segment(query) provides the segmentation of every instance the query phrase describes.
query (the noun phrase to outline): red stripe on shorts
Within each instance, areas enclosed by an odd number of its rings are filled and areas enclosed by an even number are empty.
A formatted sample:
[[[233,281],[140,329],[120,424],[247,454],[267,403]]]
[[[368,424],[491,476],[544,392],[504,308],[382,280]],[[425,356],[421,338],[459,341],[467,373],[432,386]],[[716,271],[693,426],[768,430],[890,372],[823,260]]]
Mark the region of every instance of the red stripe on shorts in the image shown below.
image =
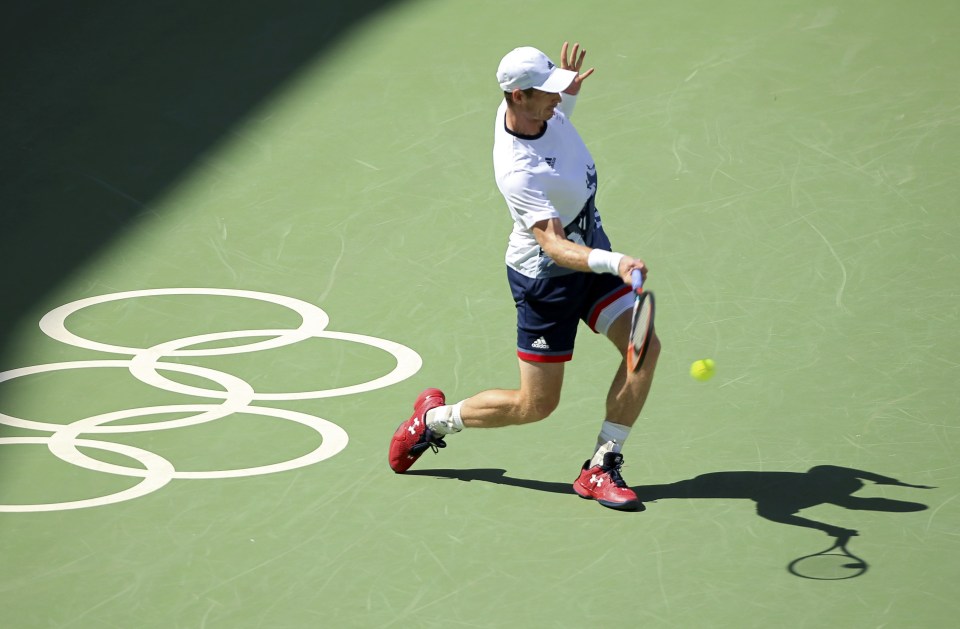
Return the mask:
[[[518,349],[517,352],[518,357],[526,361],[544,363],[553,363],[566,362],[572,360],[572,354],[550,355],[534,354],[525,352]]]

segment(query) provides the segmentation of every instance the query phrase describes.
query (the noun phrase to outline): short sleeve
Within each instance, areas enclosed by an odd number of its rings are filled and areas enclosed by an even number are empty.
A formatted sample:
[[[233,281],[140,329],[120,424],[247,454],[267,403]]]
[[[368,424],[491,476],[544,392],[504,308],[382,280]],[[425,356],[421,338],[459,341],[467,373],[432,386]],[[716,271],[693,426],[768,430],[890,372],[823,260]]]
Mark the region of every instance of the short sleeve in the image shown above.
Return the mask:
[[[560,217],[559,213],[543,192],[543,186],[537,186],[534,174],[523,172],[515,172],[507,177],[503,183],[503,194],[514,217],[524,228],[529,229],[535,224],[543,220]]]

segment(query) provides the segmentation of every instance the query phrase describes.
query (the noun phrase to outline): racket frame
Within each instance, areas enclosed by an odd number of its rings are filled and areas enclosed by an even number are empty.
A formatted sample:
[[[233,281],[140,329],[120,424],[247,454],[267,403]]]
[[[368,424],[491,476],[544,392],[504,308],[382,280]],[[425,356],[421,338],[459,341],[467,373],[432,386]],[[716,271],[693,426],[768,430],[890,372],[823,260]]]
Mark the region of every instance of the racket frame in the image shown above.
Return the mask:
[[[652,292],[644,291],[642,275],[639,270],[633,270],[632,275],[632,284],[635,297],[630,328],[627,352],[627,361],[628,369],[632,372],[636,372],[642,367],[654,328],[655,306],[655,299]],[[646,324],[647,328],[641,347],[636,348],[634,340],[641,312],[649,304],[649,317]]]

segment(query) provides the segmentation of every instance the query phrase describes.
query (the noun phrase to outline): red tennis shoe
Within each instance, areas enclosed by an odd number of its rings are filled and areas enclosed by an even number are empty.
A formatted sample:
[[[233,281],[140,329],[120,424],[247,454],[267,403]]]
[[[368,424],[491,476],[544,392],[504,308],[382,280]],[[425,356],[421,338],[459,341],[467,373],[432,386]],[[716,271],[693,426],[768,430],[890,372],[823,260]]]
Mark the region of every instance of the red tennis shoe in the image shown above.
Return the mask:
[[[608,452],[604,455],[602,465],[590,466],[590,460],[585,462],[579,477],[573,484],[573,488],[577,494],[586,499],[594,499],[602,505],[609,508],[621,510],[635,510],[640,506],[640,502],[636,494],[627,485],[620,474],[623,458],[619,452]]]
[[[418,397],[414,405],[414,412],[410,418],[399,425],[392,438],[389,451],[389,463],[394,472],[399,474],[408,470],[424,451],[431,449],[436,451],[447,446],[442,437],[435,434],[426,427],[425,418],[427,411],[445,404],[445,396],[441,390],[430,388],[423,391]]]

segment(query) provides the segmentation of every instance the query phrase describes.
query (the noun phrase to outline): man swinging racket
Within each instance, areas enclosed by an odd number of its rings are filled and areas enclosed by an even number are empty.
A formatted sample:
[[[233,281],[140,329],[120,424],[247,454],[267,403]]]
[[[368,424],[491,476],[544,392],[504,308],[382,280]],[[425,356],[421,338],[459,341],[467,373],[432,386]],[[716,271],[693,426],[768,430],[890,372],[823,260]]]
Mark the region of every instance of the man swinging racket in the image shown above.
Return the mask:
[[[661,346],[652,328],[637,370],[628,369],[626,358],[630,344],[633,271],[645,277],[647,269],[642,260],[612,251],[595,204],[598,178],[594,160],[569,119],[582,85],[593,69],[581,72],[585,52],[575,43],[569,53],[566,41],[562,46],[559,68],[543,52],[531,47],[516,48],[502,59],[496,75],[505,97],[496,114],[493,156],[496,181],[514,221],[506,253],[507,276],[516,305],[520,384],[517,390],[487,390],[448,406],[444,393],[434,387],[423,391],[415,401],[413,415],[398,427],[390,444],[389,464],[396,473],[406,472],[425,450],[446,447],[444,437],[467,428],[492,428],[536,422],[548,417],[559,405],[565,362],[572,359],[578,325],[581,320],[597,333],[607,336],[618,350],[621,358],[606,399],[606,413],[591,457],[584,463],[572,489],[580,496],[618,510],[637,510],[640,501],[621,476],[621,449],[646,400]]]

